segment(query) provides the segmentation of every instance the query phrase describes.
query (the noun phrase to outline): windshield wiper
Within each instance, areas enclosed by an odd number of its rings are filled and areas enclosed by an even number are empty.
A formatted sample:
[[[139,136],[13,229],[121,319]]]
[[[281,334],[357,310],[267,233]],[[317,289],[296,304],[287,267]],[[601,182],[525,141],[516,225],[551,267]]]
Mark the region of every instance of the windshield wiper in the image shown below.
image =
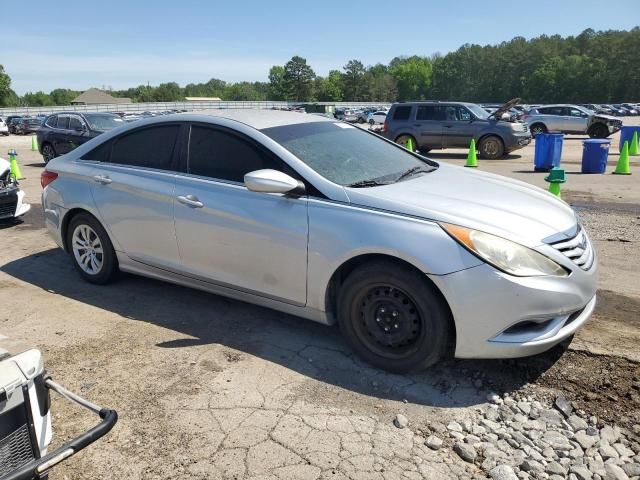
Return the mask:
[[[394,182],[398,182],[406,178],[419,173],[427,173],[432,171],[436,169],[435,167],[431,167],[431,168],[423,166],[424,165],[419,165],[411,168],[402,173]]]
[[[390,182],[383,182],[377,181],[373,179],[366,179],[368,180],[363,180],[359,181],[346,185],[348,187],[355,188],[359,188],[375,186],[379,186],[386,185],[390,184]]]

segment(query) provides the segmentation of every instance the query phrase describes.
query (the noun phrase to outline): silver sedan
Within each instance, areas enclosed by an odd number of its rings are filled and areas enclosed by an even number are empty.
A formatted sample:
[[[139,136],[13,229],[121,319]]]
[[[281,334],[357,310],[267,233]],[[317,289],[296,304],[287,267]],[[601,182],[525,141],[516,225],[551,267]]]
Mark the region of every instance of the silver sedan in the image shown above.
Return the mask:
[[[434,364],[452,348],[458,358],[518,357],[542,352],[570,336],[589,319],[595,304],[597,256],[575,213],[566,203],[538,188],[502,177],[431,161],[363,129],[320,116],[277,111],[223,110],[198,114],[169,115],[140,121],[109,131],[49,163],[42,175],[44,213],[47,226],[57,244],[67,252],[82,278],[99,285],[112,281],[119,269],[251,302],[326,324],[337,324],[355,351],[372,364],[397,373]]]

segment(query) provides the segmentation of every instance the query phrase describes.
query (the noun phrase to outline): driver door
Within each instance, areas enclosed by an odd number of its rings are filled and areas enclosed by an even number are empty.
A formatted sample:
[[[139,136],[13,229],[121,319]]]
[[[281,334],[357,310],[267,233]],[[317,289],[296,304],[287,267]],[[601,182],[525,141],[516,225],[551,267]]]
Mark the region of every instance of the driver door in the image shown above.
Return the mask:
[[[306,305],[308,220],[307,215],[307,196],[295,198],[286,195],[251,192],[243,184],[244,173],[262,169],[273,169],[296,175],[286,164],[252,140],[232,130],[206,125],[192,124],[190,131],[186,162],[188,172],[177,175],[174,200],[174,213],[176,234],[183,272],[188,275],[220,285],[297,305]]]

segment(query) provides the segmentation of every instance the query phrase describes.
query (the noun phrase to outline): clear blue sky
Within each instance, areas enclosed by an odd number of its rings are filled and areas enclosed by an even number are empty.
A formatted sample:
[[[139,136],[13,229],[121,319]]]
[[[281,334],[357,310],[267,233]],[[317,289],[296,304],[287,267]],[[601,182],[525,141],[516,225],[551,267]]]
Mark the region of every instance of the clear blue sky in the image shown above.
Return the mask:
[[[112,0],[101,2],[66,0],[62,2],[40,1],[25,3],[5,0],[1,10],[0,62],[12,78],[12,87],[19,93],[63,87],[82,90],[92,86],[110,86],[116,89],[143,84],[176,81],[182,85],[191,82],[202,82],[214,77],[229,81],[266,80],[270,66],[285,63],[293,54],[305,57],[318,74],[325,75],[330,69],[341,68],[349,59],[358,58],[366,64],[386,63],[397,55],[447,53],[466,43],[495,44],[518,35],[529,38],[544,34],[574,35],[589,27],[596,30],[629,29],[640,23],[637,0],[619,0],[607,3],[600,0],[546,0],[524,1],[502,0],[413,0],[387,1],[371,0],[267,1],[241,0],[221,2],[186,0]]]

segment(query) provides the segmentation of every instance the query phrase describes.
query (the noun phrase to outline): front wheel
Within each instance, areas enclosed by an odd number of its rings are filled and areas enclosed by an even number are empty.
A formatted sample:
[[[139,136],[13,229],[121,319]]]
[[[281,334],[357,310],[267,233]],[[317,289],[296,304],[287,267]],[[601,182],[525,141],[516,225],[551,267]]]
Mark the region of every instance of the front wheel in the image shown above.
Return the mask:
[[[504,154],[504,145],[502,141],[499,137],[495,136],[489,136],[483,138],[479,143],[478,148],[481,158],[488,159],[497,159],[501,158]]]
[[[67,237],[68,250],[72,257],[77,270],[84,279],[91,283],[98,284],[105,284],[111,281],[118,269],[116,255],[111,242],[104,228],[92,215],[81,213],[72,218],[68,228]]]
[[[340,289],[338,303],[338,319],[341,331],[357,354],[370,364],[390,372],[401,373],[425,368],[435,363],[445,354],[450,337],[451,323],[449,310],[441,296],[422,274],[389,261],[374,262],[358,269],[349,275]]]
[[[595,123],[589,130],[588,135],[592,138],[601,138],[599,139],[607,138],[609,135],[609,131],[607,127],[603,124],[599,123]]]

